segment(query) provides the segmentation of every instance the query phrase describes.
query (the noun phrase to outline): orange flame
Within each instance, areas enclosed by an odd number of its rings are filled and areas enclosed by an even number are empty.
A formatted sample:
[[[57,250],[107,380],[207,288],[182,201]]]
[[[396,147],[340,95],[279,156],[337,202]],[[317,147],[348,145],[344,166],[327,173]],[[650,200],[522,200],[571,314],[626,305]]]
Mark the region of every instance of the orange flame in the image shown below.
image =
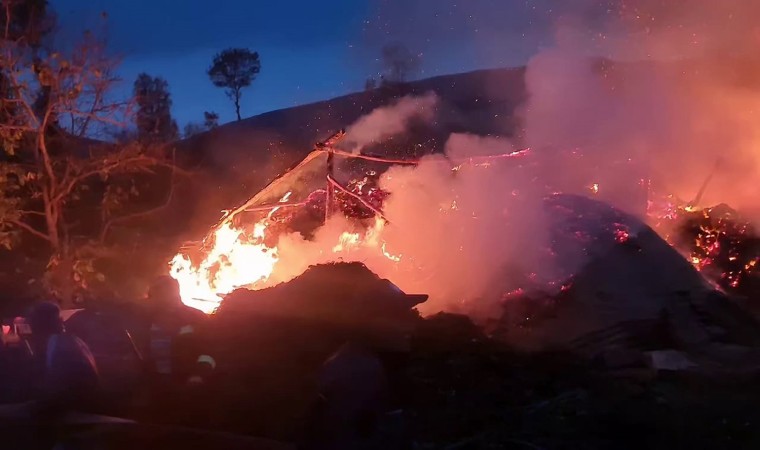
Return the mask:
[[[194,266],[188,256],[179,253],[170,262],[170,275],[179,281],[181,297],[184,303],[208,313],[214,312],[220,300],[219,294],[227,294],[237,288],[245,286],[253,286],[268,279],[271,275],[278,260],[277,249],[268,247],[263,241],[264,235],[268,222],[264,219],[256,224],[250,237],[227,222],[215,230],[211,249],[200,264]]]
[[[252,232],[234,228],[228,221],[219,226],[207,240],[207,253],[200,263],[194,264],[187,255],[180,253],[175,256],[170,263],[170,273],[179,283],[183,303],[209,314],[215,311],[223,296],[238,288],[262,289],[271,285],[272,274],[276,274],[280,260],[277,246],[270,247],[263,241],[272,212],[267,217],[255,224]],[[363,248],[375,249],[387,259],[398,263],[402,256],[389,253],[381,236],[385,227],[385,221],[377,216],[374,225],[363,233],[346,231],[340,235],[329,259],[334,261],[349,256],[351,252]]]

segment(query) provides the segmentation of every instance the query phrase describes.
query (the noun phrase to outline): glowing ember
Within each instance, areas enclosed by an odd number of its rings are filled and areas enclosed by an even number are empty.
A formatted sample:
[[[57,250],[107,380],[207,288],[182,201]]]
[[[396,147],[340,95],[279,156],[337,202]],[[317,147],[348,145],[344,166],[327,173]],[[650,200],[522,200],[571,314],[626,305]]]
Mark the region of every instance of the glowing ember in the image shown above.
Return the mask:
[[[597,183],[593,183],[590,188],[591,192],[594,194],[598,194],[599,190],[599,184]]]
[[[750,223],[744,220],[734,211],[724,205],[703,209],[691,205],[679,206],[674,202],[668,207],[659,209],[660,214],[653,217],[656,222],[654,226],[667,241],[682,252],[692,265],[720,287],[738,292],[750,290],[757,285],[759,272],[755,266],[760,259],[757,233]]]
[[[620,243],[624,243],[628,241],[630,237],[630,236],[629,232],[627,228],[617,228],[615,231],[615,237],[616,241]]]

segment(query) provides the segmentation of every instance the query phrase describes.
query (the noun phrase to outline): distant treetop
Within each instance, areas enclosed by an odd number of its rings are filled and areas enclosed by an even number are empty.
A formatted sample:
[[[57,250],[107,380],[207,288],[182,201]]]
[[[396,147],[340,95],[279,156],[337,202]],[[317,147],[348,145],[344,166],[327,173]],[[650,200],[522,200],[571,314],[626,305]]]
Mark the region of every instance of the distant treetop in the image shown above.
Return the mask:
[[[252,82],[260,71],[261,65],[258,53],[245,48],[231,48],[218,53],[214,58],[212,63],[207,72],[210,79],[214,85],[221,88],[225,88],[226,95],[233,101],[236,110],[237,120],[241,120],[240,105],[240,100],[242,96],[242,89],[251,85]]]

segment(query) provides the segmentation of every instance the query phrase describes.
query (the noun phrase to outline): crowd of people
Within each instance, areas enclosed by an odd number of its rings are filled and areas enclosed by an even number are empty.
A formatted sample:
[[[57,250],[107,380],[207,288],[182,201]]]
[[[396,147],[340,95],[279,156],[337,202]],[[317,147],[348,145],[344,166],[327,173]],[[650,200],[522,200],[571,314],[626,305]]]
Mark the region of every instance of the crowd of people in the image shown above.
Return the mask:
[[[146,300],[129,312],[110,313],[120,319],[94,331],[82,326],[104,311],[87,308],[73,312],[61,310],[55,302],[36,303],[24,317],[17,317],[3,328],[3,344],[0,348],[0,422],[6,430],[24,434],[23,448],[52,448],[60,437],[68,416],[73,412],[88,412],[110,416],[128,417],[139,423],[169,423],[173,425],[194,427],[207,422],[203,416],[210,409],[203,406],[213,404],[214,384],[218,382],[215,355],[208,339],[211,317],[182,303],[177,281],[166,275],[157,279],[149,289]],[[340,346],[315,377],[318,382],[316,398],[300,434],[298,447],[306,449],[355,448],[351,442],[366,437],[373,427],[373,418],[381,414],[388,388],[382,365],[372,352],[355,342]],[[109,368],[98,363],[115,353],[119,362],[132,358],[137,367],[134,388],[118,399],[105,393]],[[120,337],[121,345],[110,342],[100,346],[104,334]],[[122,366],[118,366],[109,373],[119,372],[124,380]]]
[[[0,403],[0,418],[7,423],[32,423],[36,426],[45,425],[52,431],[72,411],[108,412],[108,399],[103,396],[103,377],[90,345],[66,326],[61,309],[55,302],[41,302],[32,306],[27,314],[14,320],[3,328],[3,344],[0,350]],[[159,277],[149,289],[147,300],[141,308],[115,325],[124,327],[112,334],[123,337],[134,349],[133,358],[139,365],[139,390],[132,395],[132,399],[144,399],[142,411],[138,400],[129,405],[134,413],[150,412],[146,415],[158,417],[163,406],[171,404],[171,399],[179,397],[183,389],[202,384],[213,372],[216,363],[210,355],[202,353],[199,336],[208,318],[204,313],[184,305],[180,300],[178,284],[172,277]],[[96,314],[91,310],[82,310],[81,314]],[[37,433],[41,438],[47,433]]]

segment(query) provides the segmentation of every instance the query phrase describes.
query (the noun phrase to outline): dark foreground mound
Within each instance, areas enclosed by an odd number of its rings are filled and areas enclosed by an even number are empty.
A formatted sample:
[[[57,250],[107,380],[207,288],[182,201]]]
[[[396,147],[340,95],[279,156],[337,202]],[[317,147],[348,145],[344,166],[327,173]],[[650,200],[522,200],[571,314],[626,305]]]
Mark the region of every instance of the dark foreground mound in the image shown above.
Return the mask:
[[[426,300],[426,295],[412,295],[404,293],[389,280],[381,279],[361,263],[334,263],[309,267],[307,271],[293,280],[268,289],[253,291],[244,289],[236,290],[225,298],[216,315],[217,321],[270,319],[275,318],[324,322],[339,326],[363,326],[361,322],[375,318],[386,318],[408,316],[412,307]]]
[[[760,397],[757,378],[729,376],[721,381],[683,372],[657,372],[650,369],[627,369],[615,371],[567,353],[518,353],[484,336],[466,318],[442,314],[423,320],[412,342],[412,353],[405,373],[403,421],[418,449],[604,449],[755,448],[760,444],[760,412],[755,406]]]
[[[345,342],[358,342],[377,351],[393,353],[408,350],[408,337],[420,319],[412,307],[427,296],[405,294],[389,281],[381,279],[360,263],[337,263],[312,267],[292,281],[261,291],[237,290],[226,298],[213,318],[210,347],[218,362],[220,392],[211,400],[218,403],[216,421],[225,428],[285,439],[294,436],[300,418],[305,415],[316,396],[316,378],[322,363]]]

